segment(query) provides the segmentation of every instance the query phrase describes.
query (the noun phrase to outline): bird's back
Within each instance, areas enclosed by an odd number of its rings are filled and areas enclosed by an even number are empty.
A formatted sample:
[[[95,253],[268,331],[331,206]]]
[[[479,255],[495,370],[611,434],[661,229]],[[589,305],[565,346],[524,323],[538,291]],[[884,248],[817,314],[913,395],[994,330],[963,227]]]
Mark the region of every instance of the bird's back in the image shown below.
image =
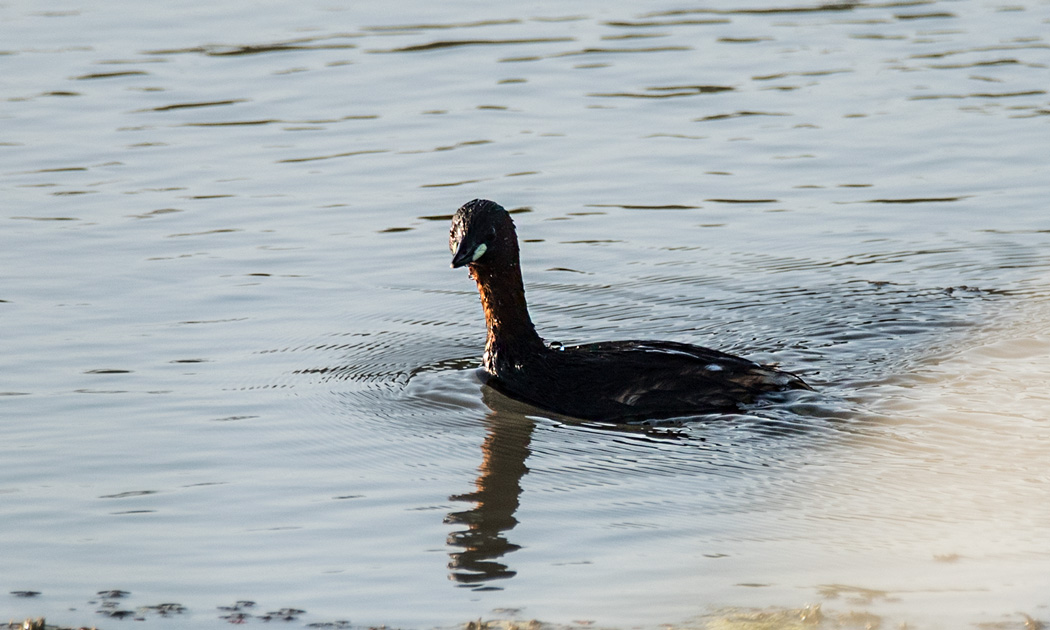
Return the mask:
[[[563,414],[584,419],[619,421],[637,419],[656,419],[733,410],[765,393],[809,388],[798,376],[715,350],[676,342],[631,340],[558,347],[497,370],[494,386],[512,396]]]

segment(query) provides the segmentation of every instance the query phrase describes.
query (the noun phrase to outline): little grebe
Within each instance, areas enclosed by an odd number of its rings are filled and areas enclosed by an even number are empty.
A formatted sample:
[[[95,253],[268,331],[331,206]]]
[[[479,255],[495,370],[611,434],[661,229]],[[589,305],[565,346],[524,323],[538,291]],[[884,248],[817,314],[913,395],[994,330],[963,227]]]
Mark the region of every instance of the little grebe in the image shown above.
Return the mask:
[[[470,275],[477,282],[488,331],[482,374],[487,384],[512,397],[553,412],[583,419],[612,421],[656,419],[733,410],[762,394],[791,389],[811,389],[799,376],[718,351],[688,344],[663,341],[616,341],[570,346],[546,345],[536,332],[527,309],[519,259],[519,249],[513,219],[503,207],[489,200],[474,200],[461,207],[453,217],[450,235],[453,268],[468,266]]]

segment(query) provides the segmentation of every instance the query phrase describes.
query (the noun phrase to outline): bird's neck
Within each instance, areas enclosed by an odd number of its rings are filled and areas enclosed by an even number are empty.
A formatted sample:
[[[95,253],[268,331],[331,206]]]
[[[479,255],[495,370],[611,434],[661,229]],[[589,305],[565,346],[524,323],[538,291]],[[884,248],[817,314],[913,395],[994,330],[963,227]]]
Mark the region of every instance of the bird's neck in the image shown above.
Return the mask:
[[[515,260],[501,265],[471,265],[471,273],[477,283],[485,315],[488,334],[484,359],[484,368],[491,373],[497,374],[500,367],[519,364],[529,355],[544,352],[547,348],[536,332],[528,312],[520,266]]]

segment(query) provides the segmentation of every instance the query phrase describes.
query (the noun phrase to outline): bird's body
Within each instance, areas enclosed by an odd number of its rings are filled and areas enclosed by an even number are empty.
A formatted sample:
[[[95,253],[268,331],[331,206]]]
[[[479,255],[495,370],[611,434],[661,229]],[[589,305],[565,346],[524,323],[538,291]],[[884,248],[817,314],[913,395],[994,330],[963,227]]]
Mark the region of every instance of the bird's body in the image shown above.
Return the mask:
[[[517,238],[512,219],[502,207],[490,201],[475,200],[461,207],[454,217],[450,238],[454,267],[468,266],[479,290],[489,332],[482,365],[487,383],[504,394],[550,411],[582,419],[613,421],[656,419],[734,410],[768,392],[809,388],[799,376],[709,348],[668,341],[610,341],[573,346],[547,345],[537,334],[528,313],[521,274]]]

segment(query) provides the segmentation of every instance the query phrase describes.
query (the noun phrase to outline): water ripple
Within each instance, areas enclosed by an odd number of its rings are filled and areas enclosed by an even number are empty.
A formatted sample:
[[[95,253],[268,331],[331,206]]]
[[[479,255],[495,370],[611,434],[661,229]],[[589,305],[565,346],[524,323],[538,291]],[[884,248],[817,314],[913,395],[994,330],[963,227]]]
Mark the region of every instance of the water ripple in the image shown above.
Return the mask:
[[[553,622],[645,627],[686,618],[709,606],[796,601],[838,597],[868,599],[845,607],[913,613],[921,618],[881,619],[883,626],[999,624],[1004,607],[1043,603],[1046,557],[1049,250],[1046,200],[1046,7],[1033,1],[1001,6],[935,0],[666,4],[634,9],[605,5],[490,5],[485,10],[411,3],[347,7],[231,1],[189,12],[113,0],[81,13],[4,7],[3,189],[9,194],[4,257],[4,444],[5,556],[28,586],[68,575],[69,588],[170,589],[187,595],[187,616],[233,600],[229,584],[250,584],[255,598],[302,597],[305,608],[350,610],[363,625],[453,626],[507,600]],[[475,374],[486,336],[477,294],[463,275],[450,275],[446,250],[448,213],[473,196],[516,205],[531,312],[545,338],[569,342],[651,337],[712,346],[798,371],[817,387],[731,415],[691,417],[656,425],[602,426],[544,413],[485,388]],[[38,603],[50,617],[84,605],[53,587]],[[180,559],[155,580],[156,549],[177,549]]]

